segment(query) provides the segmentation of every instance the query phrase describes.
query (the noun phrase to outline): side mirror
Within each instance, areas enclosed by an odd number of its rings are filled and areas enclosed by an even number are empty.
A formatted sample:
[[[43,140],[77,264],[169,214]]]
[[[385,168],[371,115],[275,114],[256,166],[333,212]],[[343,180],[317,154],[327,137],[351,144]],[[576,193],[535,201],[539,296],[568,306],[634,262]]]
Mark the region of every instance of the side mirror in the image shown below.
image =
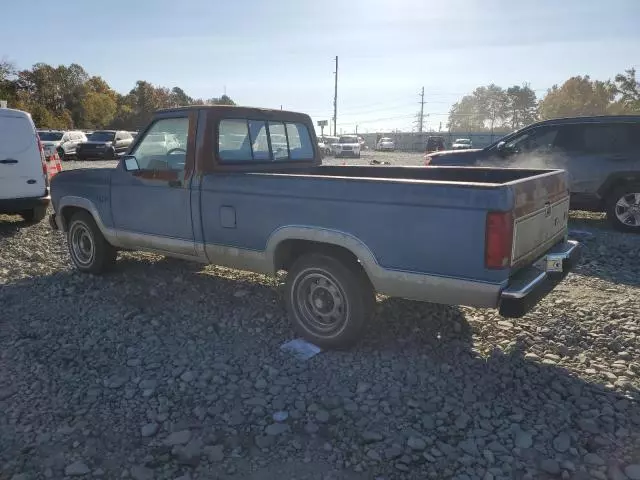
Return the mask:
[[[500,156],[504,156],[503,157],[508,155],[508,150],[506,147],[506,142],[504,141],[500,141],[496,146],[496,151]]]
[[[135,156],[132,155],[123,157],[123,164],[125,171],[137,171],[140,169],[139,165]]]

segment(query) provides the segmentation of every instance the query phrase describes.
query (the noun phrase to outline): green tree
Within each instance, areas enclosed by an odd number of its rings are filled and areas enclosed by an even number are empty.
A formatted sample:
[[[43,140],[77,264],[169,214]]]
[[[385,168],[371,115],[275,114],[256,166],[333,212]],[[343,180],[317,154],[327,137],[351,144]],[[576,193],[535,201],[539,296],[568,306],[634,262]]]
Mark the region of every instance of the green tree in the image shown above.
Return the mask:
[[[230,98],[230,97],[225,94],[220,97],[215,98],[211,98],[206,101],[205,104],[210,105],[228,105],[233,106],[237,104]]]
[[[522,86],[513,86],[508,88],[506,92],[508,99],[509,118],[508,123],[511,129],[516,130],[532,123],[537,120],[537,100],[535,92],[526,83]]]
[[[498,127],[502,127],[509,117],[509,98],[506,92],[500,87],[494,84],[489,85],[476,88],[471,95],[466,95],[458,102],[453,105],[450,111],[448,126],[451,131],[477,131],[488,130],[492,131]]]
[[[636,70],[633,68],[626,70],[624,74],[619,74],[615,76],[615,92],[618,98],[615,103],[614,109],[619,113],[640,113],[640,83],[636,78]]]
[[[472,95],[466,95],[461,98],[461,100],[453,105],[449,113],[448,126],[449,130],[453,132],[459,132],[478,131],[484,129],[484,121],[479,113],[476,98]]]
[[[171,91],[171,100],[172,106],[183,106],[192,105],[194,101],[190,96],[185,93],[182,89],[178,87],[174,87]]]
[[[16,78],[17,80],[17,70],[14,64],[7,60],[3,59],[0,62],[0,100],[6,100],[11,105],[15,102],[17,91]]]
[[[99,128],[110,124],[114,119],[117,109],[117,102],[112,96],[107,93],[88,92],[84,98],[82,104],[84,124],[83,126],[89,128]]]
[[[609,81],[591,80],[589,76],[577,76],[569,79],[560,86],[554,85],[540,102],[539,108],[540,118],[545,119],[579,116],[600,115],[610,113],[611,107],[616,94],[616,87]]]

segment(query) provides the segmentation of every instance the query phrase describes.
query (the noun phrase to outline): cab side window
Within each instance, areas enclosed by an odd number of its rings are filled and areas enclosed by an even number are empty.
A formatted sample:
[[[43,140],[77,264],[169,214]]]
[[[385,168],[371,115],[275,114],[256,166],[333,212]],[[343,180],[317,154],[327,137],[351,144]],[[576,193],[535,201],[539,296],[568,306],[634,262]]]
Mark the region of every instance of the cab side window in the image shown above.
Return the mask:
[[[224,119],[219,122],[218,135],[218,157],[222,163],[236,163],[249,162],[253,163],[313,160],[315,152],[308,129],[304,124],[272,121],[267,122],[260,120]]]
[[[145,134],[131,154],[136,157],[139,168],[143,170],[161,170],[184,171],[186,156],[186,150],[189,121],[188,117],[180,117],[178,118],[171,118],[161,119],[155,122]],[[170,137],[177,139],[179,141],[166,141]]]
[[[289,143],[290,156],[291,160],[312,160],[314,157],[314,149],[308,129],[304,124],[296,123],[287,123],[286,125],[287,135]]]

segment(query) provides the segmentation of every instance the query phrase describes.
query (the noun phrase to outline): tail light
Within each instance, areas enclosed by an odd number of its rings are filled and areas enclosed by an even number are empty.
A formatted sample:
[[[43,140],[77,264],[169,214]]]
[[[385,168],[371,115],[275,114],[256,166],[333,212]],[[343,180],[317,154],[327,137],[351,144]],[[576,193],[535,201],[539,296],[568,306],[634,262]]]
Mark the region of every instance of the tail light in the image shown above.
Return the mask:
[[[48,169],[46,164],[46,160],[42,143],[38,136],[36,135],[38,147],[40,153],[42,169],[45,182],[45,185],[48,186],[49,182],[48,173]]]
[[[513,236],[513,217],[512,212],[488,212],[486,219],[485,260],[486,267],[492,269],[500,269],[509,267],[511,260],[511,256]]]

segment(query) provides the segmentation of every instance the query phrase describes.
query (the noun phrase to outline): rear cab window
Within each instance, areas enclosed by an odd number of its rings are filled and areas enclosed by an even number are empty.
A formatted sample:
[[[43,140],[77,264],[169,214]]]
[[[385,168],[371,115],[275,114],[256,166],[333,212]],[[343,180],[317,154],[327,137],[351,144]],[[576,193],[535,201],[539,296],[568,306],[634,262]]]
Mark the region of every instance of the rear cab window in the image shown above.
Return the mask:
[[[227,119],[223,118],[219,121],[218,128],[217,155],[220,163],[275,163],[279,162],[313,160],[315,151],[312,143],[311,136],[306,125],[298,122],[271,121],[231,118]]]

